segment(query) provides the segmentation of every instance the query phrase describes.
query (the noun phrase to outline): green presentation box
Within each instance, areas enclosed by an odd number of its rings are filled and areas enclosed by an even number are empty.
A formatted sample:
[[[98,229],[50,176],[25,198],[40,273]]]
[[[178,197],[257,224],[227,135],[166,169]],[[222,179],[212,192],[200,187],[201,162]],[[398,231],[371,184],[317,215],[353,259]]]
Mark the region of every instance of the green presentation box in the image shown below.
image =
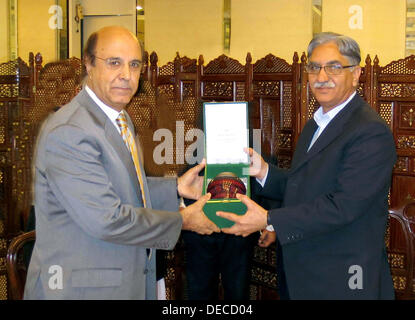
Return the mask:
[[[205,156],[207,160],[204,177],[203,194],[207,193],[209,183],[213,180],[218,181],[219,177],[228,176],[234,177],[230,179],[225,178],[225,182],[219,184],[222,196],[214,199],[211,198],[204,206],[203,210],[207,217],[215,223],[220,228],[225,228],[233,226],[234,222],[216,215],[216,211],[222,211],[231,212],[240,215],[245,214],[247,209],[245,205],[235,197],[235,190],[233,182],[235,179],[240,187],[243,182],[245,194],[250,198],[251,192],[250,188],[249,165],[249,158],[247,154],[243,152],[243,149],[249,146],[248,121],[248,107],[246,102],[222,102],[218,103],[204,103],[203,107],[204,113],[205,145]]]

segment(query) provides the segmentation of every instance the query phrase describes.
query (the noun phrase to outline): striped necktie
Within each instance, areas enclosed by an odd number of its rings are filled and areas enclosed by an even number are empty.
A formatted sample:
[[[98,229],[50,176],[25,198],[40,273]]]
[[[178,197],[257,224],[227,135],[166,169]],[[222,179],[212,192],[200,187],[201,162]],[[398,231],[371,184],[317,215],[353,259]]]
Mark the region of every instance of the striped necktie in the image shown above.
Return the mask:
[[[146,200],[144,195],[143,180],[141,171],[139,163],[138,154],[136,144],[133,136],[127,125],[127,121],[124,112],[122,110],[116,120],[116,122],[120,129],[122,137],[125,143],[131,154],[134,164],[139,182],[144,207],[146,208]]]

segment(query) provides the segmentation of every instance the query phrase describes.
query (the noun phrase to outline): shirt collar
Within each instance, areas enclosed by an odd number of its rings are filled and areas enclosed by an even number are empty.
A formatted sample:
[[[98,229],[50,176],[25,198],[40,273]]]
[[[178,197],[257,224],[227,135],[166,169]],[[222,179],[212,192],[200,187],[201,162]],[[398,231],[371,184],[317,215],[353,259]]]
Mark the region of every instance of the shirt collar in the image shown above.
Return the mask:
[[[116,110],[110,107],[101,101],[91,89],[86,85],[85,88],[86,91],[90,96],[93,100],[102,110],[109,118],[114,124],[116,120],[120,113]]]
[[[328,125],[329,122],[347,105],[352,99],[356,94],[356,90],[354,93],[352,93],[348,99],[339,105],[335,107],[329,111],[325,113],[323,113],[323,108],[320,106],[318,110],[314,113],[313,117],[318,126],[323,128]]]

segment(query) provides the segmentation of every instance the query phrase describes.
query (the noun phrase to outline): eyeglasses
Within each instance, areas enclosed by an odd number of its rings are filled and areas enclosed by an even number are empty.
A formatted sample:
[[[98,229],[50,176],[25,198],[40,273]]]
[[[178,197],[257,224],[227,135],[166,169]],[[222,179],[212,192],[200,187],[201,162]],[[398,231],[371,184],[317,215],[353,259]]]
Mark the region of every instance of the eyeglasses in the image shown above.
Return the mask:
[[[96,56],[93,56],[96,58],[104,61],[108,69],[116,71],[116,70],[120,70],[125,64],[124,60],[120,58],[113,57],[104,59]],[[128,64],[130,68],[133,72],[139,72],[141,69],[141,65],[142,65],[141,61],[137,60],[133,60],[128,63]]]
[[[329,64],[324,66],[321,66],[313,63],[309,63],[305,68],[307,73],[312,74],[319,74],[321,69],[324,68],[326,74],[331,75],[338,75],[342,73],[343,69],[355,67],[357,65],[341,66],[343,65],[337,63],[333,64]]]

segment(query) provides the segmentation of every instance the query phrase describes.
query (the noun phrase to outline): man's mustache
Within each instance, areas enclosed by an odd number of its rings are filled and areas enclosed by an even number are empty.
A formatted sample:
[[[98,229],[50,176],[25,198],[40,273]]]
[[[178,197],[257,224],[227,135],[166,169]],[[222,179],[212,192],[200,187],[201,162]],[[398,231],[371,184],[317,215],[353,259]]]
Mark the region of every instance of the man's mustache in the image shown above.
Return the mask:
[[[313,88],[333,88],[335,87],[335,83],[331,81],[327,81],[323,82],[317,82],[313,84]]]

